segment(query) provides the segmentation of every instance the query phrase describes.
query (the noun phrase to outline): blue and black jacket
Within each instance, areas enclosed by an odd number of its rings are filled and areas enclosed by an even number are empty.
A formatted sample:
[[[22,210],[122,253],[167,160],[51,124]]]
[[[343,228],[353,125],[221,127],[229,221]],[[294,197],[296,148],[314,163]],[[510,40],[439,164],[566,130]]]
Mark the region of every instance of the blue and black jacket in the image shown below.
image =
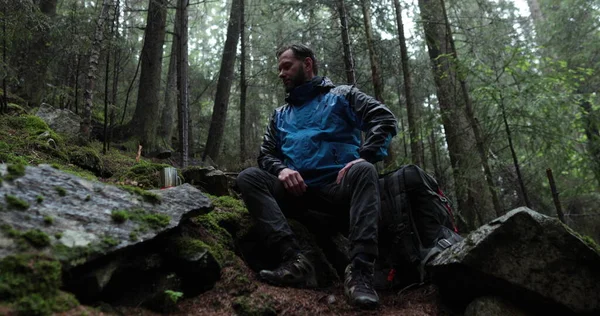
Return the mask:
[[[347,85],[335,86],[327,77],[315,77],[310,81],[295,88],[286,99],[287,103],[274,111],[264,136],[258,159],[258,163],[261,168],[277,176],[282,169],[289,168],[298,171],[308,186],[321,186],[335,181],[338,171],[351,161],[360,157],[372,163],[382,160],[387,154],[387,148],[391,139],[397,133],[397,122],[393,114],[386,106],[352,86]],[[360,131],[366,132],[364,142],[361,146]]]

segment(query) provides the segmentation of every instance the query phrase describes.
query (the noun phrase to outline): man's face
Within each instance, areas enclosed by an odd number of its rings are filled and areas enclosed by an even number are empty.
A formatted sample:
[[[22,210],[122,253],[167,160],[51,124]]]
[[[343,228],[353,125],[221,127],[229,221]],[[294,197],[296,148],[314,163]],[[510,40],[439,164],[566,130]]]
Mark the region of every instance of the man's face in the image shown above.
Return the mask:
[[[296,87],[305,83],[308,79],[304,70],[304,61],[296,58],[292,50],[288,49],[280,55],[278,65],[279,72],[279,76],[282,80],[285,87],[286,92],[290,92]]]

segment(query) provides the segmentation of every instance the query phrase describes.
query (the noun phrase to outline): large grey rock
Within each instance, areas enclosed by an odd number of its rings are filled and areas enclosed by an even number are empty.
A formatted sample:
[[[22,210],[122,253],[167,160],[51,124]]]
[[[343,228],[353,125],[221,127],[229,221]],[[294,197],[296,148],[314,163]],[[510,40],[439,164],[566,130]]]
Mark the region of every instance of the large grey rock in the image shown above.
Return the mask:
[[[585,243],[564,225],[557,220],[543,215],[526,208],[519,208],[481,227],[469,235],[466,239],[443,252],[428,265],[433,275],[434,280],[442,289],[448,300],[466,303],[475,297],[489,294],[503,297],[536,313],[579,314],[600,314],[600,254]]]
[[[464,316],[504,316],[508,315],[513,316],[526,316],[531,315],[521,310],[509,302],[501,298],[497,297],[485,296],[487,297],[481,297],[476,299],[468,305],[465,311]]]
[[[42,103],[36,114],[36,115],[46,122],[50,128],[57,132],[71,136],[77,136],[79,132],[80,125],[81,119],[78,115],[67,109],[59,109],[55,108],[48,104]]]
[[[0,259],[26,250],[22,237],[15,236],[15,231],[22,236],[28,231],[49,237],[49,241],[38,245],[38,250],[53,255],[60,260],[66,273],[65,286],[72,291],[83,301],[91,301],[118,296],[135,285],[141,285],[148,289],[155,289],[154,284],[167,284],[162,281],[167,273],[185,273],[190,269],[203,270],[196,273],[217,274],[211,284],[202,284],[203,288],[211,287],[218,277],[220,267],[206,264],[215,260],[210,253],[201,253],[201,260],[190,260],[185,269],[172,265],[167,250],[169,246],[164,236],[170,236],[184,219],[209,212],[212,206],[209,199],[199,190],[188,184],[162,190],[147,191],[152,195],[133,193],[111,185],[85,180],[47,165],[36,167],[27,166],[24,175],[8,180],[7,165],[0,164],[0,174],[4,179],[0,185],[0,224],[4,232],[0,234]],[[121,222],[113,213],[118,211],[132,217]],[[20,208],[13,202],[15,197],[29,206]],[[165,290],[157,288],[149,296]],[[136,304],[144,299],[136,297]]]
[[[227,175],[222,171],[218,170],[211,166],[207,167],[200,167],[194,166],[182,170],[182,174],[186,183],[201,187],[204,191],[217,196],[229,195],[229,185]]]

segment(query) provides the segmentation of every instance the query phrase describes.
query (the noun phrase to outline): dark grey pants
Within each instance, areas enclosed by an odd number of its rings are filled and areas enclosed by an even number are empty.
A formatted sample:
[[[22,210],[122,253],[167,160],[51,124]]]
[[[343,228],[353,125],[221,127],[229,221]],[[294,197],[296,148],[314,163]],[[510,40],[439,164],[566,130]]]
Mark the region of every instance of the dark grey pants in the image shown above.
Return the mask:
[[[283,240],[294,237],[293,233],[288,224],[287,217],[297,219],[304,223],[309,223],[309,227],[329,232],[338,231],[346,233],[351,243],[350,259],[360,252],[377,258],[378,252],[378,223],[380,215],[380,200],[377,171],[373,165],[367,162],[354,164],[347,172],[340,185],[334,183],[317,188],[309,187],[305,193],[299,197],[294,196],[288,192],[277,177],[261,169],[254,167],[249,168],[240,173],[237,179],[237,183],[247,207],[263,234],[268,246],[274,246]]]

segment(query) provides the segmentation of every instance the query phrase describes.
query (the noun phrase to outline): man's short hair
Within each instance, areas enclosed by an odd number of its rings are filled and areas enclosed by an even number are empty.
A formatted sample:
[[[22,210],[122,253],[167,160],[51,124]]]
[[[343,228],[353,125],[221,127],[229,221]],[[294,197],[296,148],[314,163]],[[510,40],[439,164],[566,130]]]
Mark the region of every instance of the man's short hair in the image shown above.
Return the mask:
[[[293,51],[295,57],[300,60],[304,60],[307,57],[312,60],[313,67],[313,71],[314,75],[318,75],[318,63],[313,50],[309,47],[303,44],[288,44],[290,45],[285,45],[279,48],[276,52],[276,57],[279,58],[285,51],[289,50]]]

